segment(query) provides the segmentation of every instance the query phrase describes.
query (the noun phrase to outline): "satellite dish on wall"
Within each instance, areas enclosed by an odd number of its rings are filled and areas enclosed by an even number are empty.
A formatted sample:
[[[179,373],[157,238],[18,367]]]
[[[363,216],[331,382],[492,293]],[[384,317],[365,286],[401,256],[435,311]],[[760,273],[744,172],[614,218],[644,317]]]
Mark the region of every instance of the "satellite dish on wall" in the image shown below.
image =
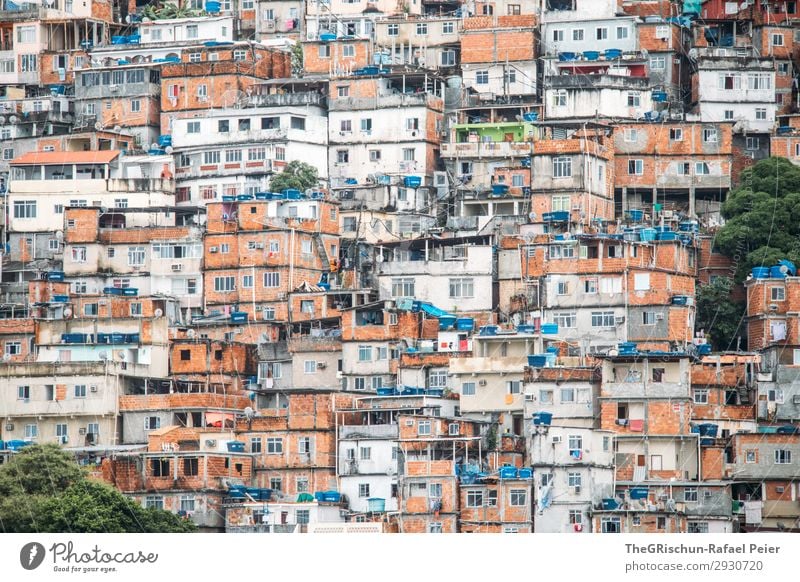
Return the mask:
[[[108,359],[108,352],[104,351],[101,351],[99,354],[99,359],[105,361]]]
[[[154,312],[154,316],[158,318],[163,316],[163,310],[159,308],[157,308]]]
[[[192,339],[195,337],[196,333],[194,329],[189,329],[187,332],[187,337],[191,339]]]

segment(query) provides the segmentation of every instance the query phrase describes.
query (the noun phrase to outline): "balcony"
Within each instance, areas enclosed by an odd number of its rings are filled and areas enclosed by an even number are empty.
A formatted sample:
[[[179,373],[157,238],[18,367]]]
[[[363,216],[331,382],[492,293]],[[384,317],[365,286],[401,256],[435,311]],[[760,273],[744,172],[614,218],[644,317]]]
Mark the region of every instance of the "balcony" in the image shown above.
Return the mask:
[[[414,106],[427,107],[438,110],[442,110],[444,101],[440,98],[425,92],[415,93],[402,93],[398,92],[387,95],[382,95],[372,98],[355,98],[355,97],[335,99],[329,103],[329,111],[349,111],[365,109],[373,110],[378,108],[383,109]]]
[[[398,427],[395,423],[394,425],[389,424],[387,425],[347,425],[339,427],[339,439],[396,439],[398,436]]]
[[[440,152],[442,157],[447,158],[471,158],[494,157],[506,158],[511,157],[520,157],[529,156],[532,150],[530,142],[479,142],[457,143],[442,143]]]
[[[213,393],[172,393],[170,394],[123,395],[119,399],[119,408],[121,412],[147,410],[162,410],[192,408],[212,408],[243,409],[250,404],[249,398],[242,395],[229,395]]]
[[[196,178],[204,178],[218,176],[236,176],[254,174],[260,175],[273,172],[273,160],[245,161],[227,164],[223,162],[216,164],[203,164],[198,161],[190,167],[182,167],[176,168],[176,175],[179,179]],[[285,139],[287,133],[282,131],[283,137],[274,139]]]
[[[624,75],[614,75],[602,74],[592,75],[580,74],[578,75],[566,75],[550,76],[546,78],[545,86],[549,89],[597,89],[604,88],[645,90],[649,88],[649,79],[645,77],[636,77]]]

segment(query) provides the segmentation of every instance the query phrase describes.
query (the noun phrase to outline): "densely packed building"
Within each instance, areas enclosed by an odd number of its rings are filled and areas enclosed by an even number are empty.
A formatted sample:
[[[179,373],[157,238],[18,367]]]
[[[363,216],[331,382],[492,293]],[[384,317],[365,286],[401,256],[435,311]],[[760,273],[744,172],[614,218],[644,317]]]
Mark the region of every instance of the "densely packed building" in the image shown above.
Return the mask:
[[[799,425],[800,281],[793,263],[755,269],[740,293],[748,301],[744,322],[749,350],[713,353],[695,322],[697,289],[732,271],[713,245],[722,204],[748,166],[773,154],[800,164],[797,73],[798,3],[784,0],[548,0],[368,2],[306,0],[21,2],[0,0],[0,189],[3,211],[0,292],[0,463],[30,443],[56,443],[139,503],[179,513],[210,532],[560,532],[567,533],[800,531]]]

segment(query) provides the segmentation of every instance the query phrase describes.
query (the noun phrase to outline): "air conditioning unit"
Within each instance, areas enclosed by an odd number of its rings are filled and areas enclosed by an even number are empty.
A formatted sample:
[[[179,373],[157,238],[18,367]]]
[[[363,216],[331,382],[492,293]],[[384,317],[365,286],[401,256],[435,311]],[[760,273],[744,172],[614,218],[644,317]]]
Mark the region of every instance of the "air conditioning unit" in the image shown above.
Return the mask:
[[[109,87],[109,89],[111,92],[115,92],[119,90],[119,86],[116,84],[110,84]]]
[[[558,444],[562,442],[562,436],[558,435],[554,435],[551,439],[552,444]]]
[[[205,441],[205,445],[208,447],[216,447],[217,443],[217,441],[213,439],[208,439]]]
[[[578,485],[573,488],[573,490],[575,494],[579,494],[581,491],[581,486]]]
[[[662,313],[656,313],[655,315],[655,319],[656,321],[663,320],[664,318],[664,314]]]
[[[94,393],[98,392],[98,386],[96,385],[91,385],[90,388],[90,392]]]
[[[317,362],[317,368],[320,369],[326,369],[327,367],[327,363],[325,362]]]
[[[528,402],[534,402],[535,400],[535,395],[533,394],[525,394],[525,401]]]
[[[408,426],[413,426],[414,424],[414,420],[412,419],[408,419],[405,421],[405,425]]]
[[[800,404],[800,395],[794,395],[792,399],[793,404]]]
[[[485,386],[487,385],[487,381],[485,380],[480,380],[479,383],[480,386]]]
[[[264,249],[265,247],[264,243],[259,243],[261,242],[257,243],[256,242],[255,247],[257,249]]]
[[[665,210],[661,213],[664,219],[672,219],[674,214],[672,210]]]
[[[217,246],[213,246],[209,248],[209,252],[212,253],[217,253],[219,250]]]
[[[342,379],[343,377],[343,372],[341,371],[337,371],[336,374],[336,378],[338,379]]]
[[[778,305],[776,304],[769,304],[768,309],[769,307],[769,311],[777,311],[778,309]]]
[[[87,431],[88,430],[84,427],[79,429],[79,435],[85,435]]]
[[[277,296],[278,301],[283,300],[285,301],[287,298],[287,294],[285,293],[280,293]]]
[[[13,431],[14,429],[14,424],[12,423],[7,423],[5,426],[5,430],[8,431]]]
[[[173,264],[171,267],[171,268],[173,272],[178,272],[182,271],[183,267],[183,264]]]

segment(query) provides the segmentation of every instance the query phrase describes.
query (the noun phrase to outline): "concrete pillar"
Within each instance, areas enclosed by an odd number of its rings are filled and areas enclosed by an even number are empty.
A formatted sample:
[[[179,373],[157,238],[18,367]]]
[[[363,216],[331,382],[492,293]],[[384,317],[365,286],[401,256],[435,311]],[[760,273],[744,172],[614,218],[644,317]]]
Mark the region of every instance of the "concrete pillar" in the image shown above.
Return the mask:
[[[695,209],[696,201],[696,191],[694,186],[690,186],[689,191],[689,215],[692,219],[696,217],[696,207]]]
[[[627,210],[627,187],[623,187],[622,189],[621,200],[621,207],[623,216],[624,218],[624,215]]]

